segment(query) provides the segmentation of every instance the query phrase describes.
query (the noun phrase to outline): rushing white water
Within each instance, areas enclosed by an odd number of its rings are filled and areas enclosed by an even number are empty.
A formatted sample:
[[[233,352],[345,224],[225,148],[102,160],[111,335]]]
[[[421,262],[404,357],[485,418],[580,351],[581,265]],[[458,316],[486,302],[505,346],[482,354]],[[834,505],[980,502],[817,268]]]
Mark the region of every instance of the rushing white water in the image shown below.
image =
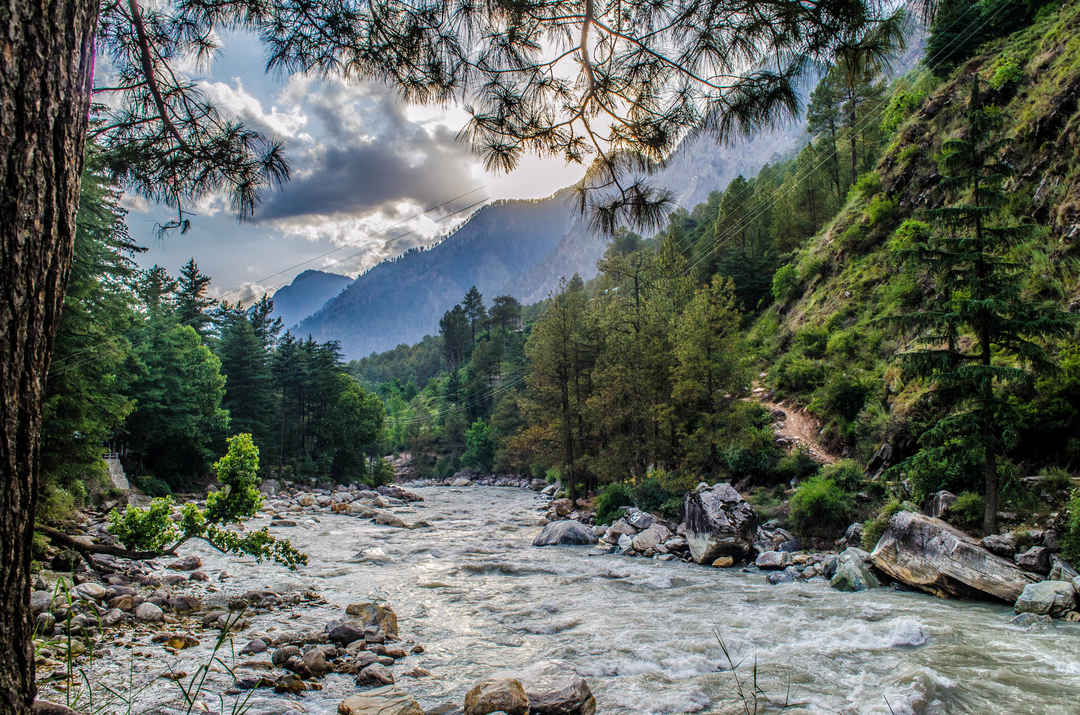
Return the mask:
[[[431,529],[395,529],[347,515],[296,516],[299,526],[276,530],[310,555],[310,566],[293,574],[277,567],[228,561],[205,548],[195,546],[213,580],[223,568],[233,576],[226,584],[230,592],[267,587],[280,591],[316,588],[331,602],[331,606],[261,615],[236,640],[238,649],[252,632],[309,629],[341,617],[346,604],[378,596],[397,610],[402,639],[419,641],[426,650],[395,665],[399,685],[428,708],[449,702],[460,706],[469,687],[493,672],[548,658],[569,660],[589,681],[601,713],[743,712],[732,673],[718,641],[721,637],[731,653],[744,688],[750,689],[755,663],[758,683],[771,707],[791,702],[790,712],[899,713],[1080,713],[1080,625],[1060,622],[1027,630],[1010,624],[1008,607],[938,599],[920,594],[881,589],[855,594],[835,592],[823,581],[769,586],[761,572],[713,569],[679,563],[598,554],[590,547],[532,547],[543,498],[522,489],[474,488],[421,488],[425,502],[394,510],[408,520],[425,519]],[[335,713],[338,701],[357,689],[348,675],[329,675],[321,690],[294,697],[259,690],[251,713]],[[176,697],[176,686],[159,681],[144,693],[135,713]],[[100,677],[116,677],[127,670],[127,658],[118,654],[96,665]],[[179,668],[190,671],[206,652],[203,645],[175,657]],[[401,675],[415,665],[433,673],[415,680]],[[140,675],[164,663],[139,664]],[[229,680],[222,675],[212,680],[217,690]]]

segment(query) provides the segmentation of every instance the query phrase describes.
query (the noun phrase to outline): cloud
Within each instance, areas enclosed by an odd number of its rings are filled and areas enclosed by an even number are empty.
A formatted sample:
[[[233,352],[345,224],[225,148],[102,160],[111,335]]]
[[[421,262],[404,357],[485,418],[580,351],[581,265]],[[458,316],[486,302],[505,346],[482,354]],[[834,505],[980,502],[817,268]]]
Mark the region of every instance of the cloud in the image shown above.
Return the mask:
[[[427,207],[447,201],[479,183],[473,178],[477,160],[446,126],[435,125],[423,126],[409,120],[397,99],[383,86],[350,85],[338,80],[312,81],[306,78],[290,83],[281,95],[295,101],[303,94],[303,108],[319,123],[321,131],[312,129],[320,141],[293,159],[297,169],[284,191],[267,197],[254,218],[259,222],[307,216],[362,216],[378,212],[386,216],[398,216],[398,205],[404,202]]]

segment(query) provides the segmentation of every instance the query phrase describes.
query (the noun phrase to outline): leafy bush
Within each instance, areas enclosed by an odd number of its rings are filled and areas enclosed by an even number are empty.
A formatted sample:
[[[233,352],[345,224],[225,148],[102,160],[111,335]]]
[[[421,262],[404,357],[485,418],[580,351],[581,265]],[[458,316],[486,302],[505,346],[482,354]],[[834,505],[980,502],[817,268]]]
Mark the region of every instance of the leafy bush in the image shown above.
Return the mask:
[[[621,515],[621,507],[630,506],[634,503],[632,491],[629,486],[622,482],[613,482],[601,488],[598,493],[595,502],[596,521],[600,524],[609,524]]]
[[[847,421],[854,420],[863,407],[870,390],[867,384],[849,373],[836,371],[831,376],[816,396],[816,400],[829,414],[836,415]]]
[[[963,492],[957,496],[956,500],[947,510],[948,521],[954,525],[966,530],[975,530],[983,523],[984,509],[984,503],[982,495],[972,492]]]
[[[389,461],[383,458],[379,458],[374,464],[371,471],[370,486],[379,486],[389,484],[394,480],[395,476],[394,468]]]
[[[47,523],[56,523],[70,516],[75,508],[75,498],[68,490],[53,484],[47,484],[41,492],[37,505],[37,518],[41,521]]]
[[[1067,506],[1066,530],[1062,538],[1062,552],[1066,559],[1075,564],[1080,564],[1080,489],[1075,489],[1072,494]]]
[[[854,506],[851,496],[839,487],[833,480],[818,474],[798,487],[790,502],[789,519],[794,530],[801,535],[808,536],[828,537],[836,535],[847,527],[852,518]]]
[[[789,263],[784,265],[777,269],[773,276],[771,290],[773,297],[777,302],[784,303],[788,301],[792,296],[799,283],[797,266]]]
[[[870,202],[865,213],[871,226],[879,226],[886,225],[892,221],[896,213],[897,206],[896,202],[881,195],[876,195]]]
[[[671,496],[659,507],[659,513],[666,518],[678,521],[682,519],[682,515],[684,501],[684,497],[678,496]]]
[[[656,512],[666,500],[672,496],[665,488],[658,477],[651,475],[634,485],[632,492],[634,504],[640,509],[651,512]]]
[[[846,459],[823,467],[821,471],[822,476],[835,482],[838,487],[846,492],[856,492],[862,487],[865,481],[865,472],[854,460]]]
[[[875,172],[871,171],[861,175],[853,186],[850,191],[854,192],[857,197],[864,200],[874,196],[882,191],[881,177]]]
[[[806,329],[797,334],[795,342],[797,348],[806,356],[812,358],[822,358],[825,354],[829,337],[826,331],[822,329]]]
[[[1001,90],[1004,86],[1017,83],[1023,78],[1024,74],[1023,68],[1020,61],[1016,57],[1008,56],[1002,56],[994,63],[992,73],[989,82],[990,86],[995,90]]]
[[[152,498],[168,496],[172,493],[170,486],[166,482],[151,475],[142,475],[133,477],[132,481],[136,487]]]
[[[153,498],[148,508],[142,509],[129,504],[123,512],[115,510],[110,512],[108,529],[127,549],[135,551],[160,551],[166,549],[179,539],[180,534],[172,518],[172,496]]]
[[[770,475],[773,471],[774,459],[774,454],[768,451],[740,446],[732,446],[724,451],[723,456],[727,469],[735,480],[749,478],[756,482]]]
[[[777,386],[784,390],[796,392],[812,391],[822,384],[825,378],[825,367],[821,363],[793,353],[788,353],[776,364],[776,376]]]
[[[222,488],[209,493],[206,502],[206,517],[209,521],[219,523],[232,523],[254,516],[262,502],[262,497],[258,488],[261,481],[258,475],[259,467],[259,451],[249,433],[240,433],[228,439],[228,451],[213,466]]]
[[[479,418],[466,430],[465,435],[466,450],[461,459],[463,464],[473,467],[482,472],[490,472],[494,461],[496,443],[494,435],[488,424]]]
[[[819,470],[820,464],[802,447],[789,454],[784,455],[776,464],[775,472],[780,481],[787,482],[794,480],[802,480],[814,474]]]

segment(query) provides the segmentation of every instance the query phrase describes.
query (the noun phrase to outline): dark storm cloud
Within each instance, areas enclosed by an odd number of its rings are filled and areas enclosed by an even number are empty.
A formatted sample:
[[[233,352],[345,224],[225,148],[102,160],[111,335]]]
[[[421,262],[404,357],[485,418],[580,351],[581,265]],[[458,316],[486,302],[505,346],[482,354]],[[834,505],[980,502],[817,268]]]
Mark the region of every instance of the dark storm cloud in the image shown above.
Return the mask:
[[[368,88],[346,88],[338,86],[314,92],[306,98],[306,109],[318,121],[325,133],[318,150],[294,159],[299,177],[291,180],[280,193],[269,196],[257,215],[257,220],[287,219],[308,215],[362,215],[377,211],[386,216],[394,216],[394,203],[407,200],[426,206],[440,203],[472,187],[466,186],[474,159],[463,145],[459,144],[450,130],[438,125],[432,132],[406,118],[397,102],[389,96],[372,94]]]

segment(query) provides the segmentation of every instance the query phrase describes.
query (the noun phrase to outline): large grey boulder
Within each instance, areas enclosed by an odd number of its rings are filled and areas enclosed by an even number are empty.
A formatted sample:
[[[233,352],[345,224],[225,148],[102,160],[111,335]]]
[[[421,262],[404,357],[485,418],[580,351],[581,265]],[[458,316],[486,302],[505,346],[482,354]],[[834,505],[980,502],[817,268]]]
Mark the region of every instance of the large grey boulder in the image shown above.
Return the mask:
[[[645,553],[655,551],[657,547],[671,536],[670,530],[662,524],[656,523],[648,527],[632,538],[632,546],[635,551]]]
[[[1040,546],[1033,546],[1022,553],[1016,554],[1014,561],[1023,569],[1044,575],[1048,574],[1051,568],[1051,553],[1046,547]]]
[[[1013,564],[985,550],[976,540],[941,520],[907,510],[894,515],[870,557],[874,566],[897,581],[941,597],[992,598],[1014,604],[1026,585],[1035,582],[1037,578]]]
[[[598,539],[591,528],[574,520],[562,520],[548,523],[533,541],[533,546],[564,545],[587,545],[596,544]]]
[[[1014,612],[1019,613],[1030,613],[1055,617],[1061,617],[1070,611],[1074,609],[1076,597],[1073,584],[1066,581],[1044,581],[1027,585],[1014,605]]]
[[[863,550],[855,547],[849,547],[838,556],[834,572],[830,580],[830,585],[837,590],[855,592],[877,587],[881,584],[869,568],[870,554]]]
[[[785,568],[788,564],[790,555],[786,552],[776,551],[764,551],[758,555],[755,561],[755,566],[760,569],[767,570],[779,570]]]
[[[731,556],[737,560],[749,558],[754,552],[753,542],[756,534],[757,516],[751,507],[729,483],[720,483],[709,487],[701,484],[696,491],[686,495],[684,502],[685,534],[692,558],[698,563],[711,563],[720,556]]]
[[[594,715],[596,708],[595,699],[587,683],[574,669],[569,663],[559,660],[548,660],[535,663],[517,672],[507,672],[496,674],[492,679],[510,679],[519,681],[523,687],[528,700],[531,715]]]
[[[493,713],[505,713],[505,715],[530,715],[530,702],[520,682],[515,679],[502,678],[486,680],[476,685],[466,693],[464,715],[489,715]]]

